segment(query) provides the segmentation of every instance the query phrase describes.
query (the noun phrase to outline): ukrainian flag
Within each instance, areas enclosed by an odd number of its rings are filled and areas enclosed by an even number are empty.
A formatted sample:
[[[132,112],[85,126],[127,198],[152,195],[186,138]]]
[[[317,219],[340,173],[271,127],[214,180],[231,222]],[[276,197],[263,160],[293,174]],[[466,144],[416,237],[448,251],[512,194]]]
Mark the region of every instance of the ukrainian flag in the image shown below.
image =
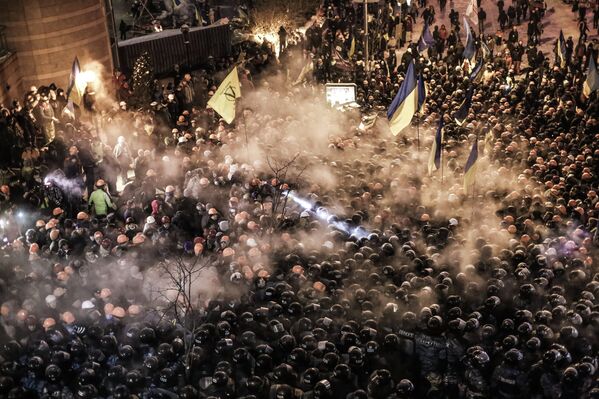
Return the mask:
[[[195,16],[198,26],[203,26],[204,22],[199,9],[196,5],[195,10]]]
[[[412,61],[409,66],[404,80],[396,96],[388,109],[387,116],[389,120],[389,126],[393,135],[398,135],[403,129],[409,125],[414,115],[418,110],[419,101],[418,100],[418,83],[415,75],[414,66],[414,62]]]
[[[558,57],[560,67],[563,68],[566,66],[566,47],[564,35],[562,30],[560,30],[560,33],[559,38],[557,42],[557,59]]]
[[[470,79],[472,83],[477,83],[481,80],[482,76],[483,66],[484,62],[482,58],[475,66],[469,76]]]
[[[421,53],[433,45],[435,41],[430,31],[429,27],[427,23],[425,23],[421,36],[419,40],[417,49],[419,53]]]
[[[483,59],[488,59],[491,54],[491,52],[489,48],[484,41],[485,40],[481,40],[481,45],[482,55]]]
[[[70,100],[75,104],[79,105],[81,101],[82,94],[79,90],[76,83],[77,76],[79,75],[81,71],[79,62],[76,56],[72,64],[72,69],[69,78],[69,82],[66,94],[68,100]]]
[[[427,89],[426,84],[423,79],[421,74],[420,76],[419,74],[418,81],[418,108],[417,112],[421,112],[424,104],[425,104],[427,95]]]
[[[439,123],[431,149],[428,165],[428,176],[432,175],[433,172],[441,168],[442,144],[444,134],[443,131],[444,119],[442,114]]]
[[[590,57],[588,70],[586,79],[583,85],[583,93],[584,97],[589,98],[593,91],[599,89],[599,75],[593,57]]]
[[[472,35],[471,30],[466,18],[464,17],[463,21],[466,33],[466,45],[463,52],[463,57],[468,60],[470,64],[474,64],[477,49],[476,48],[474,37]]]
[[[467,195],[472,192],[475,182],[476,178],[476,174],[478,166],[477,162],[478,158],[478,139],[475,139],[469,156],[464,170],[464,191]]]
[[[215,93],[208,102],[208,106],[215,111],[229,124],[235,119],[236,111],[236,100],[241,97],[241,89],[238,74],[237,67],[234,67],[220,85]]]
[[[454,114],[454,119],[456,123],[460,126],[462,126],[466,119],[467,119],[472,102],[473,90],[471,87],[468,91],[464,100],[457,111]]]

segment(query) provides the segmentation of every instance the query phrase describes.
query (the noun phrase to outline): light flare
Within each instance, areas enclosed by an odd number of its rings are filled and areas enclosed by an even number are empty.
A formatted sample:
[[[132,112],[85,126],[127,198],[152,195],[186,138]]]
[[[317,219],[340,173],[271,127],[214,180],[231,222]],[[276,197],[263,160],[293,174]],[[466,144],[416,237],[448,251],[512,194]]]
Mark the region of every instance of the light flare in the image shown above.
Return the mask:
[[[299,205],[306,211],[313,213],[317,218],[325,222],[337,229],[358,240],[368,237],[370,233],[361,226],[353,227],[342,221],[337,220],[336,215],[332,214],[324,207],[319,207],[314,211],[315,204],[314,204],[307,200],[297,196],[291,191],[282,193]]]
[[[255,27],[252,33],[254,41],[259,44],[263,44],[265,40],[273,45],[273,49],[278,60],[280,53],[280,41],[278,33],[279,28],[282,24],[282,22],[278,22],[273,24],[263,25],[259,27]]]
[[[90,84],[94,87],[100,80],[96,72],[92,71],[81,71],[76,77],[75,83],[79,92],[83,93],[87,85]]]

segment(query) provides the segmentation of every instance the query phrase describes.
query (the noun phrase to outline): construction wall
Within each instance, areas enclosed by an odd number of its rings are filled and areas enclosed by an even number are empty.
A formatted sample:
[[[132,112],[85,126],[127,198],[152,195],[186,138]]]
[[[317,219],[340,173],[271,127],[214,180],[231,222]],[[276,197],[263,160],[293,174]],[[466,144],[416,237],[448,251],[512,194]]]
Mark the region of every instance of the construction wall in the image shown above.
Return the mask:
[[[168,30],[119,42],[119,57],[122,70],[130,73],[137,58],[145,51],[149,53],[152,59],[155,73],[159,75],[173,71],[173,64],[186,65],[188,54],[191,65],[196,67],[205,63],[210,55],[216,59],[227,56],[231,53],[231,35],[229,26],[227,24],[192,28],[189,35],[190,40],[189,49],[185,45],[182,33],[177,29]]]

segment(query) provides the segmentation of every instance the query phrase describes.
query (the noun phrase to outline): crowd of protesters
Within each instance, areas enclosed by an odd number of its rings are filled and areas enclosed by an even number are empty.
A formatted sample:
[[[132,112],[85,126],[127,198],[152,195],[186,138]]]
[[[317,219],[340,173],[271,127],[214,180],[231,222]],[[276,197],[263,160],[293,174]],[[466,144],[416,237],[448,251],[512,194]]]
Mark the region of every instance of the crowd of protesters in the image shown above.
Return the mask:
[[[88,86],[79,107],[69,105],[65,91],[52,85],[33,88],[22,98],[2,107],[0,121],[2,177],[0,196],[2,246],[0,264],[0,396],[11,398],[562,398],[599,398],[596,330],[599,326],[598,222],[599,106],[596,93],[581,96],[589,58],[597,59],[597,43],[583,35],[577,45],[568,37],[565,62],[539,51],[546,8],[520,0],[508,5],[500,0],[497,34],[483,36],[485,10],[479,9],[480,32],[472,32],[485,65],[480,78],[471,78],[472,65],[463,59],[459,14],[449,3],[412,2],[410,6],[373,8],[372,64],[363,63],[361,12],[349,0],[325,3],[303,40],[290,40],[279,59],[271,45],[246,44],[235,57],[210,61],[199,74],[176,71],[171,83],[155,80],[150,103],[137,110],[129,78],[116,71],[112,84],[118,107],[106,108]],[[328,166],[337,184],[326,186],[318,178],[299,173],[293,179],[257,162],[240,162],[249,134],[278,129],[295,121],[245,110],[231,126],[205,105],[234,63],[243,61],[240,78],[243,94],[257,92],[291,108],[299,104],[299,83],[309,87],[331,81],[355,81],[358,102],[366,112],[386,109],[400,87],[408,63],[413,60],[429,87],[424,112],[413,121],[428,133],[444,118],[443,178],[425,174],[412,129],[394,140],[386,133],[350,131],[339,135],[322,153],[306,156],[313,165]],[[199,308],[175,298],[175,309],[155,305],[148,289],[155,264],[195,263],[200,259],[211,290],[202,291]],[[462,191],[463,162],[475,138],[480,137],[481,159],[487,166],[479,170],[479,193],[470,198]],[[432,26],[435,44],[419,55],[414,27],[419,14]],[[473,87],[472,108],[463,126],[455,123],[451,116]],[[290,76],[295,55],[314,65],[297,80]],[[435,13],[443,14],[448,6],[452,26],[435,26]],[[285,152],[286,141],[263,143],[273,152]],[[528,23],[527,44],[511,26]],[[263,83],[273,77],[289,80],[283,88]],[[308,244],[310,236],[321,237],[323,242]]]

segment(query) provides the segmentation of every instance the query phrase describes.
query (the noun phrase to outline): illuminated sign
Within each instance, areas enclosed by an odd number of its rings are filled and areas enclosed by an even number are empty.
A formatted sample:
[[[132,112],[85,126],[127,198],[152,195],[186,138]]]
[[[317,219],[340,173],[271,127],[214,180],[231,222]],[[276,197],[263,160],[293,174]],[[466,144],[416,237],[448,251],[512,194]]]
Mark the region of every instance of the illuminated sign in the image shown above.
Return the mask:
[[[356,101],[356,91],[357,87],[356,84],[350,83],[330,83],[325,85],[326,101],[332,106],[336,106],[351,103]]]

